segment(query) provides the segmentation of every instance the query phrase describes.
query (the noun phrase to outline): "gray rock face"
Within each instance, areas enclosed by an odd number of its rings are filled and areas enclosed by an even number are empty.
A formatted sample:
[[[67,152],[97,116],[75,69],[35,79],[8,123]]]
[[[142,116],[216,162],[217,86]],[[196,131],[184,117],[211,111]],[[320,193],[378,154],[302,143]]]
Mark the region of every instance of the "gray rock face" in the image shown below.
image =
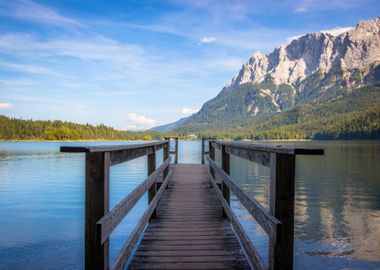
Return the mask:
[[[285,84],[291,85],[298,94],[305,89],[305,80],[310,76],[317,73],[320,79],[333,70],[339,69],[341,71],[343,80],[349,78],[355,73],[360,80],[356,82],[356,86],[362,85],[362,81],[369,71],[371,66],[374,66],[380,63],[380,17],[373,20],[363,21],[358,23],[356,27],[351,29],[336,36],[325,32],[307,34],[296,39],[290,42],[290,44],[278,46],[274,51],[266,55],[256,52],[242,68],[237,76],[227,83],[221,92],[231,92],[238,86],[248,82],[259,83],[267,81],[273,81],[276,85]],[[345,86],[350,87],[349,83]]]

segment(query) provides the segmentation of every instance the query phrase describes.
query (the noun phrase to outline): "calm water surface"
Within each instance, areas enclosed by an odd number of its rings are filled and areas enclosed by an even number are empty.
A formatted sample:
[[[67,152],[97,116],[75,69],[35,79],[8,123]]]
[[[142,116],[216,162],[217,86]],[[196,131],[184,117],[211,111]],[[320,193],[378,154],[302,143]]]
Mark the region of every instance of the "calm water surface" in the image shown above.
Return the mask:
[[[321,147],[325,149],[325,156],[297,156],[296,180],[295,269],[380,269],[380,142],[275,142],[275,144],[287,144],[308,147]],[[83,269],[84,169],[84,154],[59,153],[59,145],[82,145],[95,143],[24,143],[2,142],[0,149],[0,269]],[[268,169],[233,156],[231,160],[231,175],[241,187],[267,207],[269,190]],[[138,159],[115,166],[111,168],[111,208],[146,178],[146,156]],[[136,224],[147,205],[146,195],[135,207],[111,236],[111,263]],[[265,234],[232,196],[232,204],[241,221],[263,257],[267,259],[268,240]],[[200,163],[200,142],[180,142],[179,163]],[[158,166],[162,161],[162,149],[158,154]],[[121,142],[103,143],[106,144],[121,144]],[[220,158],[220,153],[216,152],[216,159]]]

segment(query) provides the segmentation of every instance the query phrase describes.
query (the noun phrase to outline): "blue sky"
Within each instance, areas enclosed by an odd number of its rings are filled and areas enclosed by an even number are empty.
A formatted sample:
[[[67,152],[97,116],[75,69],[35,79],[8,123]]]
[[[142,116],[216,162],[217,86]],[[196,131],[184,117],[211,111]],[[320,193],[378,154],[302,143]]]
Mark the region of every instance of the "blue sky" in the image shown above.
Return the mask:
[[[215,96],[255,51],[270,52],[276,45],[286,43],[291,37],[327,29],[355,26],[360,19],[371,19],[380,15],[380,0],[317,0],[295,1],[218,0],[120,1],[79,1],[75,0],[59,1],[0,0],[0,114],[25,119],[61,119],[79,123],[104,124],[120,129],[137,130],[171,122],[199,110],[203,103]]]

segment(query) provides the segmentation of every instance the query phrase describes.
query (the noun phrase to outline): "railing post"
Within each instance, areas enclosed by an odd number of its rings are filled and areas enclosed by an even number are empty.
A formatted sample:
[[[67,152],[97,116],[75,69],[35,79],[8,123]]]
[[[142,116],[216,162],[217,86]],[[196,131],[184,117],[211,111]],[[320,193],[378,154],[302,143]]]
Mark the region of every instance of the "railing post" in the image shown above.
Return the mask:
[[[294,214],[294,200],[295,178],[295,155],[275,153],[270,153],[270,213],[280,220],[282,225],[282,238],[277,237],[277,239],[270,238],[269,245],[269,269],[281,269],[288,270],[293,269],[293,260]]]
[[[170,152],[170,140],[166,143],[166,147],[163,148],[163,162],[164,162],[169,158]],[[165,179],[168,174],[169,170],[169,166],[164,170],[163,175],[163,180]]]
[[[209,141],[209,156],[214,162],[215,160],[215,149],[212,145],[212,143],[213,142]],[[210,166],[210,173],[215,180],[215,173],[214,169]]]
[[[205,138],[202,137],[202,150],[201,155],[202,161],[201,159],[201,164],[205,164]]]
[[[110,157],[110,152],[97,152],[93,153],[89,152],[86,155],[86,162],[85,205],[85,270],[105,270],[109,268],[109,240],[101,244],[100,234],[97,230],[96,222],[109,212],[109,179]]]
[[[150,154],[148,154],[147,158],[148,176],[154,172],[156,168],[156,148],[157,147],[153,146],[153,152]],[[157,183],[155,180],[155,183],[149,188],[148,193],[148,205],[152,201],[156,194],[157,190]],[[155,209],[151,216],[152,219],[156,218],[156,211]]]
[[[226,152],[225,147],[226,146],[222,145],[222,168],[226,174],[230,175],[230,154]],[[221,190],[224,198],[227,202],[229,206],[230,204],[230,190],[226,184],[222,181],[221,186]],[[223,212],[226,217],[226,214],[223,210]]]
[[[178,144],[179,140],[177,136],[175,139],[175,164],[178,164]]]

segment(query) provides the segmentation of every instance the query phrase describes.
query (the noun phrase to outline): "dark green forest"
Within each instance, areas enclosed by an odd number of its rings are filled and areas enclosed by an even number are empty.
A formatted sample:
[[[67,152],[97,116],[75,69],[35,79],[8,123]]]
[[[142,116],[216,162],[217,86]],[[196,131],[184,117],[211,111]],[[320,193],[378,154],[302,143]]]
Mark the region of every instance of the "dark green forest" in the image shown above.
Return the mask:
[[[359,139],[380,139],[380,85],[374,85],[356,89],[349,93],[323,101],[318,101],[306,104],[301,104],[291,109],[264,117],[252,119],[250,123],[237,121],[231,126],[227,126],[204,130],[202,126],[190,125],[178,128],[177,132],[181,135],[192,133],[198,134],[199,136],[214,137],[221,139],[254,139],[258,140],[269,139],[323,139],[336,140]]]
[[[101,125],[94,126],[89,124],[77,124],[69,122],[59,121],[43,121],[25,120],[10,118],[0,115],[0,139],[3,140],[81,140],[158,140],[163,138],[163,134],[159,132],[145,131],[147,132],[139,132],[121,131],[101,124]]]

